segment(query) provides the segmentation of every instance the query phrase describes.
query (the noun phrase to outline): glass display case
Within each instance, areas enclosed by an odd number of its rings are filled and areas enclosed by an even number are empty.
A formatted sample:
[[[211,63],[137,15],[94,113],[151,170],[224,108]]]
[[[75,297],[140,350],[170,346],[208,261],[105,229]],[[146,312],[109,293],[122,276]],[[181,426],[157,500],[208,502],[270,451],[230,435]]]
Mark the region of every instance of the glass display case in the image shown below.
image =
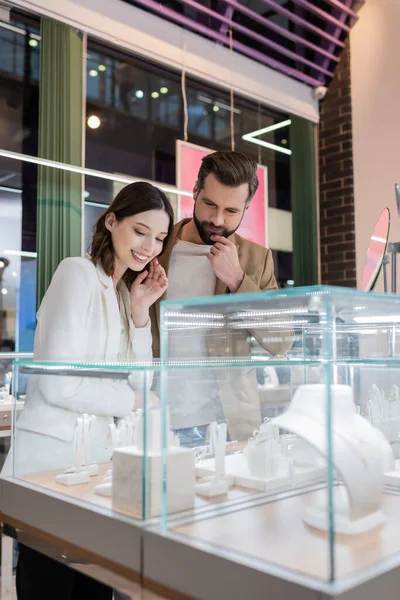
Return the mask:
[[[111,364],[80,364],[16,360],[13,364],[12,382],[14,407],[18,408],[17,402],[22,390],[26,399],[24,409],[14,424],[12,435],[12,448],[3,467],[2,477],[19,481],[40,488],[43,493],[51,492],[69,499],[78,499],[95,507],[107,508],[138,520],[143,520],[161,514],[161,409],[158,397],[151,387],[156,387],[160,369],[158,363],[140,364],[115,363]],[[179,454],[178,439],[170,432],[169,441]],[[11,371],[8,377],[11,385]],[[189,454],[183,449],[182,454]]]
[[[140,591],[142,560],[142,528],[147,521],[160,515],[162,496],[161,408],[157,392],[160,367],[156,362],[103,364],[14,360],[12,366],[11,390],[15,409],[12,413],[12,444],[1,473],[0,486],[2,521],[6,526],[7,535],[16,538],[19,543],[30,547],[133,597]],[[181,447],[171,431],[168,438],[170,446],[183,455],[183,463],[193,459],[191,452]],[[11,547],[8,536],[8,569],[4,567],[4,552],[2,557],[3,582],[11,579]],[[16,400],[22,393],[25,397],[24,406],[18,417]],[[177,499],[177,510],[187,509]],[[194,475],[194,459],[189,471]]]
[[[199,562],[199,549],[263,571],[269,570],[289,579],[298,576],[323,585],[372,572],[371,567],[400,557],[400,391],[400,297],[325,287],[312,287],[278,291],[163,302],[161,306],[161,394],[165,431],[171,427],[183,447],[191,449],[195,457],[195,508],[179,515],[170,510],[168,485],[176,467],[168,448],[164,446],[164,487],[162,520],[164,535],[178,543],[196,549],[197,554],[183,552],[179,560]],[[166,565],[163,572],[165,586],[169,584]],[[204,579],[197,582],[204,589],[209,583]],[[192,569],[188,561],[181,569]]]
[[[19,389],[14,391],[12,388],[12,380],[13,362],[16,358],[25,359],[32,358],[32,353],[26,353],[0,352],[0,469],[2,468],[10,446],[11,430],[13,415],[13,407],[15,407],[16,415],[17,419],[24,405],[25,391],[24,382],[22,381]]]

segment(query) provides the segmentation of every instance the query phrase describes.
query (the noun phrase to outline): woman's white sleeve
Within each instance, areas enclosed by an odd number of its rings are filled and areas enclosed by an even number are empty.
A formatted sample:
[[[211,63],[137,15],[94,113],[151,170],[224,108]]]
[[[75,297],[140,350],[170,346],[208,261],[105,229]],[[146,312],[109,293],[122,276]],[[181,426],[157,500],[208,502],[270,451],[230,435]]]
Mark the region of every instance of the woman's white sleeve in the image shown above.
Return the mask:
[[[64,259],[56,270],[38,313],[38,323],[35,338],[35,360],[57,362],[80,363],[84,366],[86,352],[90,344],[91,332],[88,325],[88,314],[92,292],[87,267],[78,259]],[[39,388],[47,402],[76,412],[121,417],[130,413],[134,404],[134,395],[126,380],[114,380],[106,377],[89,377],[49,375],[50,376],[39,376]]]
[[[132,358],[133,362],[144,363],[151,363],[153,359],[152,350],[152,342],[151,325],[150,320],[144,328],[135,328],[131,323],[131,332]],[[151,388],[153,380],[154,371],[147,369],[142,371],[134,369],[129,377],[129,384],[133,389],[142,390],[145,386],[148,390]]]

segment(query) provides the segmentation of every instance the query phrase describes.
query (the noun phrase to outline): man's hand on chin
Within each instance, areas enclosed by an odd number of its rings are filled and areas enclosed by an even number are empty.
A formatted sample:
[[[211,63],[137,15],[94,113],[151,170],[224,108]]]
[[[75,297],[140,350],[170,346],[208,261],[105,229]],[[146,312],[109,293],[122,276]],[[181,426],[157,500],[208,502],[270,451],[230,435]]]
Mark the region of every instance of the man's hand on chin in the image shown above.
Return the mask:
[[[214,272],[217,278],[227,285],[227,286],[232,293],[236,293],[243,281],[244,273],[240,265],[237,249],[236,245],[225,237],[214,235],[210,238],[215,242],[207,256],[211,263]]]

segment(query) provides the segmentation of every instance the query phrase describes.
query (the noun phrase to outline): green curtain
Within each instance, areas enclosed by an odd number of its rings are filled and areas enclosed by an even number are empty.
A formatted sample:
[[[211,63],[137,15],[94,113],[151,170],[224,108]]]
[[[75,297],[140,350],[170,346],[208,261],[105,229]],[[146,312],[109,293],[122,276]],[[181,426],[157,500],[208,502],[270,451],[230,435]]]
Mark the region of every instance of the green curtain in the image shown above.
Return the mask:
[[[79,166],[82,166],[83,90],[83,43],[81,35],[75,29],[44,17],[41,21],[41,53],[40,76],[39,117],[39,157]],[[39,306],[53,274],[61,260],[69,256],[81,256],[82,190],[82,175],[52,168],[40,166],[38,176],[37,221],[37,306]]]
[[[312,122],[293,115],[290,130],[290,141],[292,153],[291,158],[291,191],[293,238],[293,277],[296,286],[314,285],[318,283],[318,235],[316,177],[315,132],[315,126]]]

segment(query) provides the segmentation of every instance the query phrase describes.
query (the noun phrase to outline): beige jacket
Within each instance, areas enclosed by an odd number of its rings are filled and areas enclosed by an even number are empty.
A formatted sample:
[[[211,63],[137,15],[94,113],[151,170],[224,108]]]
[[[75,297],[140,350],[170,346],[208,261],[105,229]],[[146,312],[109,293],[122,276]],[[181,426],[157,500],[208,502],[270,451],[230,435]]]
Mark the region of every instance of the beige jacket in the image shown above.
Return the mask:
[[[254,368],[228,368],[216,371],[216,377],[220,393],[220,399],[228,424],[231,440],[247,440],[260,425],[261,417],[257,382]],[[278,289],[274,273],[272,251],[249,241],[234,233],[229,239],[237,246],[240,264],[245,274],[243,281],[237,293],[250,293]],[[241,356],[250,356],[249,332],[244,330],[236,333],[234,338],[228,334],[219,336],[208,336],[209,357]],[[151,315],[154,357],[159,357],[160,349],[160,330],[159,326],[160,308],[159,302],[165,299],[166,294],[151,308]],[[166,271],[167,275],[172,251],[180,235],[181,229],[190,219],[184,219],[175,225],[172,237],[165,251],[159,261]],[[228,287],[217,278],[214,295],[219,295],[229,293]],[[269,352],[284,354],[292,345],[287,343],[277,348],[276,343],[272,349],[263,344]]]

